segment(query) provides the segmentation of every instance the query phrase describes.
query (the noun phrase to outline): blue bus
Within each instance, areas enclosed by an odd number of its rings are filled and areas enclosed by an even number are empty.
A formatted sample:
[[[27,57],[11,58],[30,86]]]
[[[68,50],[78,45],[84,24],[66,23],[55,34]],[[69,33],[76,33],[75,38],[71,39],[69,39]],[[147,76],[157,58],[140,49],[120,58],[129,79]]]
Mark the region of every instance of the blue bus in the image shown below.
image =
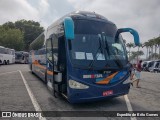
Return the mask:
[[[80,11],[76,11],[66,15],[48,27],[46,31],[39,35],[30,45],[30,65],[31,71],[43,80],[46,84],[49,89],[53,92],[54,96],[61,95],[65,97],[70,103],[77,103],[81,102],[101,100],[128,94],[130,87],[129,77],[130,75],[130,65],[128,62],[127,53],[123,39],[121,33],[125,32],[129,32],[133,35],[134,39],[135,45],[139,45],[139,35],[134,29],[130,28],[125,28],[117,29],[115,24],[104,17],[100,15],[93,12]]]

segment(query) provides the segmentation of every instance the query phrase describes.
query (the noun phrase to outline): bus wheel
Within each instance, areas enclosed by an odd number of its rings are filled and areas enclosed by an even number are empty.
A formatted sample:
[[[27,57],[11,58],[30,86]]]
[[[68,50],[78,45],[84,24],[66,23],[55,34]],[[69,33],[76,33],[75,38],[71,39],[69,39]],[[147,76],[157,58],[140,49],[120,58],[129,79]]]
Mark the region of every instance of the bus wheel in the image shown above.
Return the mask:
[[[53,87],[51,81],[47,79],[46,82],[47,87],[52,93],[53,91]]]
[[[32,72],[32,64],[30,64],[30,69]]]
[[[7,64],[8,66],[10,62],[8,61],[10,60],[7,60]]]
[[[5,66],[7,64],[5,60],[4,59],[3,63]]]
[[[46,85],[47,83],[47,70],[45,73],[45,81],[44,81]]]
[[[32,67],[32,64],[30,64],[30,69],[32,74],[34,74]]]

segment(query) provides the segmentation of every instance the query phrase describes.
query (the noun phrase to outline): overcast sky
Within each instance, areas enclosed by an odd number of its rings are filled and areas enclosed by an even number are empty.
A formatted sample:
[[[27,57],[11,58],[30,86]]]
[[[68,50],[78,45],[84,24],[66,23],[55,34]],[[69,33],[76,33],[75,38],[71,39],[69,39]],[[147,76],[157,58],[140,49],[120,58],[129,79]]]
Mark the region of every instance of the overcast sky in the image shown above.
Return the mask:
[[[14,21],[22,19],[33,20],[40,22],[40,24],[46,28],[48,26],[57,19],[68,13],[76,10],[80,10],[93,11],[100,14],[104,16],[115,23],[116,24],[118,28],[125,27],[131,27],[135,29],[139,32],[142,43],[143,42],[147,41],[147,40],[160,35],[160,0],[0,0],[0,24],[2,24],[8,21],[10,21],[14,22]],[[131,36],[127,35],[127,41],[132,43]]]

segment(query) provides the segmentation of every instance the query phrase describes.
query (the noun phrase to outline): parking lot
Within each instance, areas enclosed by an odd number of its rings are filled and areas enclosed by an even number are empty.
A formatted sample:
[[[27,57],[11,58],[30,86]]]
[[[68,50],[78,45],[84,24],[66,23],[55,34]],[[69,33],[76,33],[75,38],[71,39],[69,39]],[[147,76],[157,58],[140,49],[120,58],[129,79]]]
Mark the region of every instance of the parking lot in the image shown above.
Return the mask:
[[[31,73],[28,65],[22,64],[15,64],[11,65],[4,65],[0,66],[0,111],[36,111],[34,110],[41,111],[39,110],[46,111],[132,111],[160,111],[160,73],[156,73],[142,72],[142,79],[140,83],[141,88],[131,87],[130,92],[127,96],[123,96],[103,101],[94,102],[90,103],[72,104],[68,103],[66,100],[61,97],[55,98],[52,94],[47,88],[45,84],[37,77]],[[48,120],[52,119],[65,120],[85,120],[83,119],[92,120],[96,120],[98,119],[103,120],[110,119],[108,120],[119,119],[133,120],[148,119],[160,119],[156,117],[133,117],[135,118],[127,117],[123,118],[119,117],[113,117],[115,118],[107,117],[99,117],[101,118],[93,117],[86,117],[88,118],[81,117],[75,118],[77,117],[58,117],[54,118],[48,117],[43,118]],[[17,120],[17,118],[9,118],[11,119]],[[33,119],[40,119],[38,118],[33,118]],[[3,118],[7,120],[8,118]],[[27,118],[30,120],[32,118]]]

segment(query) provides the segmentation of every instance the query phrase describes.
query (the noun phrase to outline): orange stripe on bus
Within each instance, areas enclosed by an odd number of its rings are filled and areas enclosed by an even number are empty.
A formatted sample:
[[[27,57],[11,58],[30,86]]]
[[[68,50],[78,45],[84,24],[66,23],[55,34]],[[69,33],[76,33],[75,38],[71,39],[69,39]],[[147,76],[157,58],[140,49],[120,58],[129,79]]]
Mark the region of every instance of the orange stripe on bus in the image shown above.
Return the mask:
[[[33,64],[36,66],[42,69],[45,69],[46,71],[46,67],[42,65],[38,64]]]
[[[38,62],[34,62],[34,65],[42,69],[46,70],[46,67],[42,65],[41,66]],[[47,70],[47,74],[50,75],[56,74],[54,72]]]
[[[54,72],[47,70],[47,74],[49,75],[53,75],[54,73]]]
[[[95,82],[98,84],[108,84],[110,81],[118,72],[116,72],[112,74],[101,81]]]

